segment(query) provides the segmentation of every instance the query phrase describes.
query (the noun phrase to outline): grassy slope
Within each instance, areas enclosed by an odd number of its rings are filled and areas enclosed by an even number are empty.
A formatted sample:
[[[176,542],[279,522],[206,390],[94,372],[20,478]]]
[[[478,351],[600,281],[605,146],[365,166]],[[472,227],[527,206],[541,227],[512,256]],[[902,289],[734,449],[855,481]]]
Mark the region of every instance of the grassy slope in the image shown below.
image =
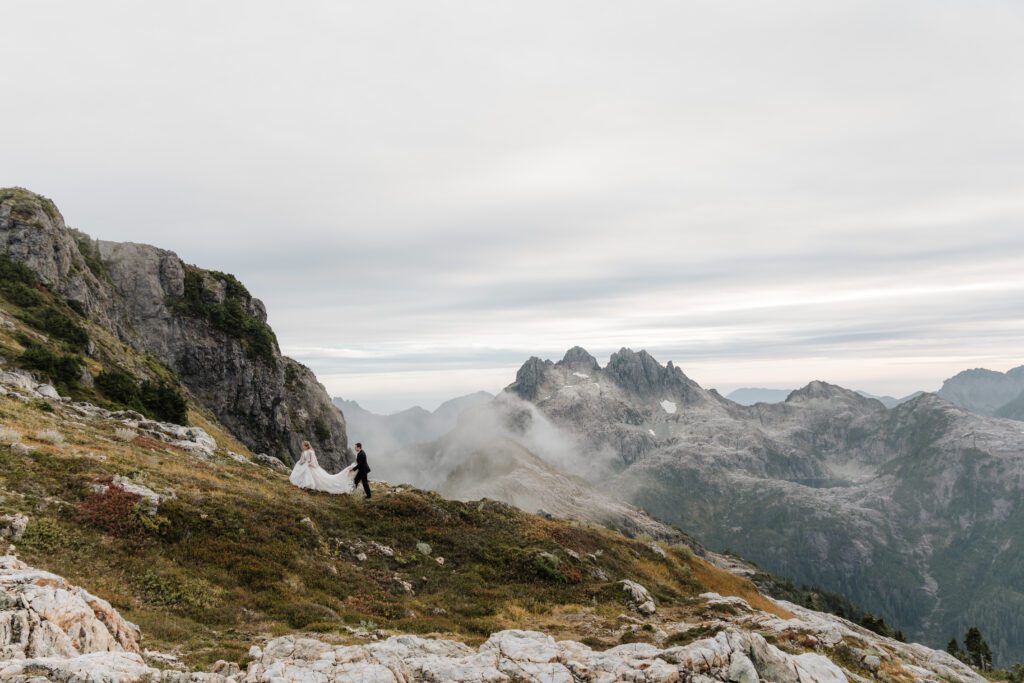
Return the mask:
[[[382,491],[376,500],[304,492],[291,486],[283,474],[219,457],[208,462],[141,437],[128,444],[113,438],[114,422],[70,417],[4,398],[0,400],[0,418],[6,427],[20,430],[35,451],[28,456],[0,450],[0,509],[24,512],[33,520],[17,550],[27,562],[58,573],[110,600],[126,617],[141,624],[149,648],[179,648],[194,665],[222,658],[237,659],[258,636],[300,629],[344,634],[346,625],[373,624],[393,631],[446,634],[474,643],[498,628],[535,626],[564,637],[584,637],[608,626],[625,610],[616,580],[629,577],[648,587],[658,600],[661,614],[682,616],[706,588],[759,600],[751,584],[706,565],[682,549],[668,549],[668,559],[661,559],[643,543],[600,528],[539,518],[496,503],[458,503],[420,490]],[[91,484],[114,475],[127,476],[160,492],[174,492],[177,497],[162,504],[157,517],[143,525],[130,520],[126,530],[106,533],[83,518],[77,506],[92,494]],[[67,441],[59,446],[30,438],[47,427],[62,430]],[[593,578],[585,554],[597,551],[607,580]],[[421,540],[446,559],[443,566],[415,550]],[[373,540],[395,548],[395,557],[388,557],[363,546]],[[554,570],[537,557],[544,550],[561,558],[563,567]],[[413,584],[416,595],[407,595],[394,576]],[[369,557],[362,563],[354,555],[361,546]],[[577,551],[583,559],[573,560],[565,550]]]

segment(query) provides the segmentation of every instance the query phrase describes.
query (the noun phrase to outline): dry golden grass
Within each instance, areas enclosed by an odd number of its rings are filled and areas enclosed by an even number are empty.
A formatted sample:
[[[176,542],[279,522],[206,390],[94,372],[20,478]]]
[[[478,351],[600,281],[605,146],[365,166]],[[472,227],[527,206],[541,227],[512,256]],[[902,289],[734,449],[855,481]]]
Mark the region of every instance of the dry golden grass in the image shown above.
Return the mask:
[[[756,588],[749,580],[718,568],[699,558],[693,557],[688,563],[692,570],[696,579],[709,591],[725,596],[731,596],[743,598],[753,607],[786,619],[794,618],[793,614],[759,593]]]

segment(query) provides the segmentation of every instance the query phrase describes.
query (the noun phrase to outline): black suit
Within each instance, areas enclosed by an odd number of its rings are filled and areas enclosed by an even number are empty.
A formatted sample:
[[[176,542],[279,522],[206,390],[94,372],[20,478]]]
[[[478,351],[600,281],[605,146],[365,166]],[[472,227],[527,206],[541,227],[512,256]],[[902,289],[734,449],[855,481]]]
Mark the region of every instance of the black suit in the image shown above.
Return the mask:
[[[357,454],[356,459],[356,470],[357,474],[354,483],[356,487],[362,484],[366,499],[371,497],[371,491],[369,487],[367,474],[371,471],[367,463],[367,457],[365,451],[361,449]]]

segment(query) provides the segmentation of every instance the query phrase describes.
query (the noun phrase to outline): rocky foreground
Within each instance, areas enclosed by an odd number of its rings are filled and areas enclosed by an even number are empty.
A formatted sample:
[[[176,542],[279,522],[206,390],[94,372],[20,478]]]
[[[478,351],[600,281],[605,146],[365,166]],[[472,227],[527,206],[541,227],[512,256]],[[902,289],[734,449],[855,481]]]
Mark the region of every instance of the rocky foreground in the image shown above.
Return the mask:
[[[10,555],[0,558],[0,680],[16,682],[121,683],[140,681],[239,683],[470,681],[652,681],[730,681],[734,683],[835,683],[873,679],[983,681],[981,677],[948,654],[883,638],[837,618],[780,603],[796,615],[788,620],[751,608],[745,600],[709,594],[701,596],[718,617],[699,623],[659,624],[667,640],[685,641],[689,633],[716,635],[664,648],[646,643],[623,644],[601,652],[575,641],[558,641],[537,631],[507,630],[495,633],[476,649],[455,641],[397,635],[362,644],[342,645],[290,634],[251,648],[244,672],[236,663],[218,662],[207,672],[188,672],[175,668],[175,657],[142,650],[140,629],[123,619],[110,604],[54,574],[33,568]]]

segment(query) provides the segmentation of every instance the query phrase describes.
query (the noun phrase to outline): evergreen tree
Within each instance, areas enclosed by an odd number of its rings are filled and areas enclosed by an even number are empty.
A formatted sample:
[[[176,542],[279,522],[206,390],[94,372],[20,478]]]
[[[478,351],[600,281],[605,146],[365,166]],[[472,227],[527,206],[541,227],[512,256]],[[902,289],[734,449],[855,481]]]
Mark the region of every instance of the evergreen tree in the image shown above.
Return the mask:
[[[952,638],[946,646],[946,652],[959,660],[964,661],[965,659],[965,654],[961,648],[956,638]]]
[[[982,671],[990,671],[992,668],[992,653],[988,644],[977,627],[971,627],[965,636],[964,643],[968,663]]]

